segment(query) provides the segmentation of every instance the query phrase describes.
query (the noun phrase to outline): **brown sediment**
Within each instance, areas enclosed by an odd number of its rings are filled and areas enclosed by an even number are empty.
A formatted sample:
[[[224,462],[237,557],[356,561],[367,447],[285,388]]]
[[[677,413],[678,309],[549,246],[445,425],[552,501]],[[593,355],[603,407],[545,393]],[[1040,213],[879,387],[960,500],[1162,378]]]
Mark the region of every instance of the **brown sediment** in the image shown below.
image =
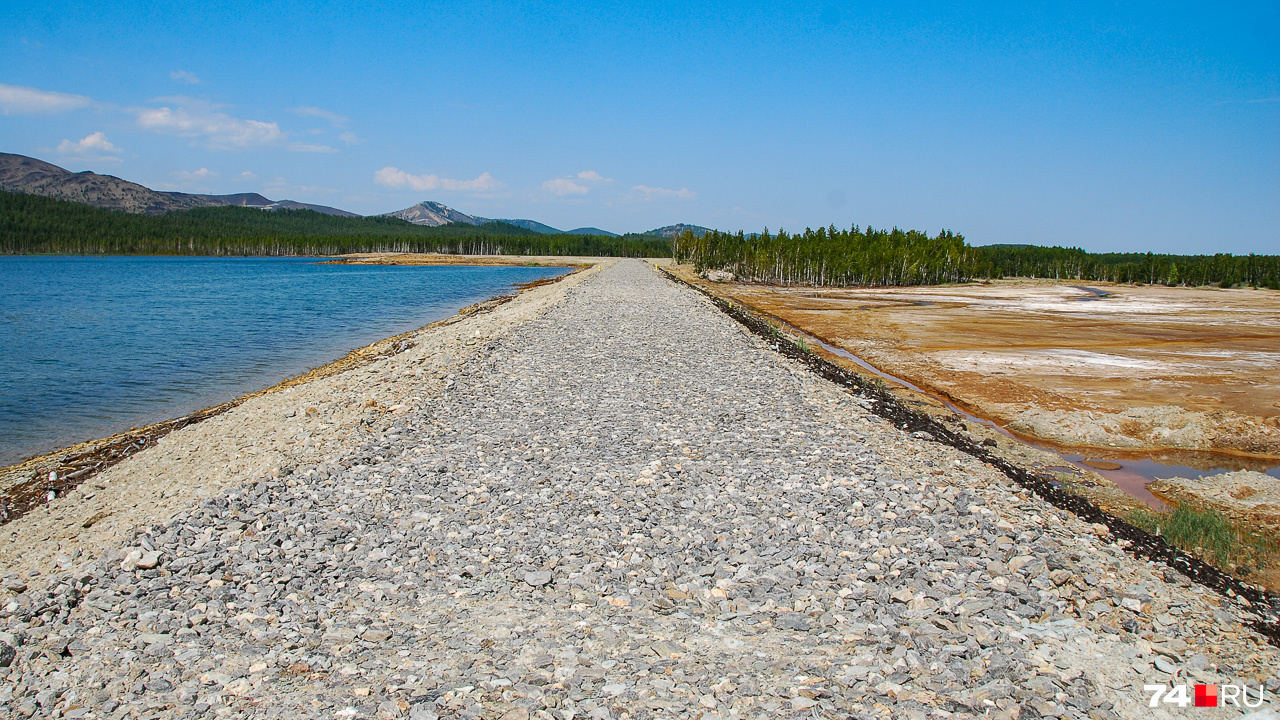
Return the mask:
[[[720,296],[737,300],[768,314],[1020,435],[1091,456],[1092,451],[1206,451],[1271,461],[1280,460],[1280,318],[1280,293],[1264,290],[1098,285],[1109,297],[1098,299],[1087,289],[1061,282],[1017,280],[943,287],[814,289],[700,281]],[[698,280],[689,268],[676,268],[683,278]]]
[[[16,520],[37,507],[77,487],[102,471],[156,444],[170,433],[222,414],[254,398],[336,375],[400,353],[413,347],[412,337],[426,330],[455,323],[462,319],[487,312],[514,299],[520,292],[555,283],[590,266],[578,263],[561,265],[572,269],[570,273],[515,285],[518,292],[492,298],[463,308],[456,314],[414,330],[384,339],[351,351],[341,358],[265,388],[184,416],[133,429],[104,438],[84,442],[27,459],[17,464],[0,469],[0,526]],[[396,263],[388,255],[375,264],[427,264],[414,262]],[[86,520],[85,528],[90,526],[95,519]],[[494,266],[500,263],[477,263]]]
[[[1270,568],[1246,578],[1214,565],[1129,522],[1129,513],[1137,508],[1130,497],[1126,503],[1121,493],[1119,507],[1106,505],[1109,496],[1120,492],[1112,486],[1107,492],[1081,492],[1046,470],[1063,470],[1061,466],[1030,469],[1016,458],[1016,449],[1035,450],[1019,443],[997,447],[990,437],[982,438],[979,426],[962,423],[952,411],[940,412],[940,404],[904,387],[886,386],[873,374],[834,355],[796,341],[803,339],[778,326],[775,317],[719,293],[720,288],[693,273],[692,268],[654,263],[676,281],[683,282],[705,293],[721,310],[759,336],[769,341],[778,352],[799,362],[818,375],[850,389],[870,403],[868,409],[907,433],[953,447],[997,469],[1012,481],[1059,508],[1105,528],[1117,538],[1117,544],[1136,556],[1163,562],[1194,581],[1232,598],[1246,598],[1251,607],[1262,608],[1254,625],[1272,644],[1280,645],[1280,618],[1271,610],[1277,578]]]

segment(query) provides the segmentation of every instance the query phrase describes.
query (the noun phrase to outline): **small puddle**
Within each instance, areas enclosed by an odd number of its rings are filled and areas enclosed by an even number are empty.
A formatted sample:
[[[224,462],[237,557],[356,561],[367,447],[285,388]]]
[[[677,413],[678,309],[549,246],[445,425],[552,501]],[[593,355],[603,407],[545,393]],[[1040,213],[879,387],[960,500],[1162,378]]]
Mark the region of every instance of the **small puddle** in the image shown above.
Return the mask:
[[[1106,291],[1086,286],[1069,286],[1074,288],[1092,294],[1088,297],[1076,298],[1076,301],[1087,302],[1107,298],[1112,296],[1112,294]]]
[[[1068,448],[1053,446],[1042,441],[1013,433],[992,421],[962,409],[947,399],[896,376],[884,372],[844,349],[833,345],[789,325],[789,329],[826,350],[881,378],[935,399],[957,414],[1015,440],[1059,456],[1065,464],[1046,468],[1051,471],[1073,473],[1079,470],[1095,472],[1111,481],[1127,494],[1155,509],[1164,509],[1169,506],[1149,491],[1146,485],[1156,479],[1179,477],[1194,479],[1202,476],[1242,470],[1261,472],[1280,480],[1280,465],[1261,460],[1208,452],[1186,451],[1167,451],[1144,453],[1126,453],[1122,451],[1079,454]],[[1096,294],[1090,300],[1108,296],[1104,291],[1081,287]]]

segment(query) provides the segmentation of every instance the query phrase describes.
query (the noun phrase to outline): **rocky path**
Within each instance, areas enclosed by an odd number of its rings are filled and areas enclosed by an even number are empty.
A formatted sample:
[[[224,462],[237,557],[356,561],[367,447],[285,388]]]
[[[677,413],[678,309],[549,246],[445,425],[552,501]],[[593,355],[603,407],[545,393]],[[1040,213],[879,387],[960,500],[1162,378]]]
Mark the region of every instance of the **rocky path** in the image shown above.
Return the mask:
[[[1171,705],[1149,710],[1143,684],[1247,681],[1279,690],[1277,652],[1241,624],[1237,606],[1159,567],[1133,560],[1097,529],[1016,490],[997,473],[950,449],[907,437],[864,410],[858,399],[785,361],[694,294],[673,285],[640,261],[623,261],[585,282],[543,315],[490,342],[417,411],[402,415],[385,433],[285,477],[255,481],[206,499],[165,525],[145,528],[93,563],[24,591],[13,578],[0,655],[13,655],[0,695],[0,709],[22,717],[530,718],[803,717],[1161,717],[1183,713]],[[1242,711],[1186,710],[1198,717],[1234,717]]]

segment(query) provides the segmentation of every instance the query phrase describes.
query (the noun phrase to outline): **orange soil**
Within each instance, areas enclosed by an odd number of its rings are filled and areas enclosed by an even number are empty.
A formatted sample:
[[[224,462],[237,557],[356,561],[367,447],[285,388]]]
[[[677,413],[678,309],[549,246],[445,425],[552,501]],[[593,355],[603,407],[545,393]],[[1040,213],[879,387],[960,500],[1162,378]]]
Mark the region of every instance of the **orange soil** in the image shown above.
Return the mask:
[[[736,299],[858,356],[882,370],[922,386],[1022,434],[1067,446],[1115,449],[1161,449],[1212,450],[1268,458],[1280,457],[1280,293],[1263,290],[1088,284],[1112,296],[1086,302],[1092,293],[1062,282],[1013,280],[990,283],[910,288],[816,288],[707,283],[717,294]]]

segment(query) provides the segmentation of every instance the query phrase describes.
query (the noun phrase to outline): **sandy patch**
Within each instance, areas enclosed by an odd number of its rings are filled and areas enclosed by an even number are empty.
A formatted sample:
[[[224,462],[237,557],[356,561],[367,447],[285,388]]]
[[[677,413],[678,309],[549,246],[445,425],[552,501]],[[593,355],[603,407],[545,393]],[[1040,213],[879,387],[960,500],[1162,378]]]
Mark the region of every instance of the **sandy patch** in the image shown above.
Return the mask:
[[[599,262],[600,258],[565,256],[464,255],[454,255],[434,253],[355,253],[336,257],[327,262],[333,264],[391,265],[477,265],[579,267],[591,267]]]

